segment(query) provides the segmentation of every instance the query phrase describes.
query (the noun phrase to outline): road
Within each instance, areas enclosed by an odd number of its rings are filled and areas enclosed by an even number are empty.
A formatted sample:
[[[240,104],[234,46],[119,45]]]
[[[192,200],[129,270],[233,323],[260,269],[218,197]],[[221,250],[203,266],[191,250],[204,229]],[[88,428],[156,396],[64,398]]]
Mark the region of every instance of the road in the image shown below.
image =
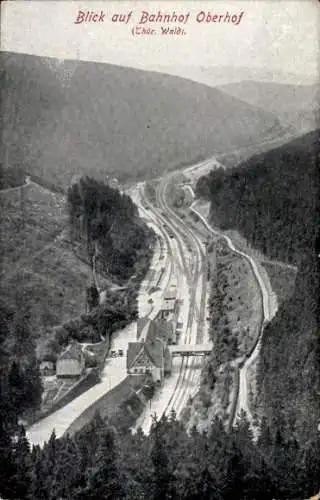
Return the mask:
[[[101,378],[101,382],[73,400],[67,405],[31,426],[27,430],[27,436],[32,443],[42,446],[49,438],[54,429],[57,437],[61,437],[66,431],[74,420],[80,416],[89,406],[117,385],[127,376],[126,369],[126,357],[107,358]],[[161,255],[160,244],[157,244],[153,257],[150,268],[153,272],[149,272],[142,283],[140,289],[138,299],[139,317],[148,316],[153,319],[158,313],[161,307],[163,294],[168,285],[171,274],[171,259],[165,242]],[[126,353],[128,342],[136,341],[137,327],[136,321],[125,328],[114,333],[111,340],[110,351],[121,349]],[[158,282],[159,290],[152,295],[153,299],[152,308],[146,299],[149,289]],[[151,220],[150,223],[159,236],[165,241],[166,236]],[[161,274],[161,278],[159,283],[159,276],[163,266],[167,270]],[[160,260],[160,256],[164,256],[164,260]],[[143,209],[140,210],[144,213]]]
[[[162,304],[164,292],[173,278],[178,281],[178,298],[180,305],[178,315],[180,330],[179,343],[185,344],[204,343],[209,342],[208,327],[206,322],[209,290],[207,279],[207,260],[205,244],[196,233],[171,207],[168,198],[168,187],[175,182],[175,172],[161,178],[156,189],[156,200],[152,204],[146,199],[143,183],[138,184],[129,194],[138,206],[140,215],[158,235],[158,243],[149,271],[142,284],[139,294],[139,317],[155,318],[160,310]],[[173,409],[179,417],[189,398],[195,395],[199,388],[203,358],[199,356],[187,358],[174,357],[171,375],[167,378],[137,422],[135,428],[141,426],[145,433],[149,431],[154,413],[159,417]],[[125,357],[119,358],[108,358],[102,376],[102,381],[61,409],[29,428],[28,435],[33,443],[40,444],[49,439],[51,433],[54,428],[57,436],[61,436],[71,424],[82,412],[126,377],[126,362]],[[220,236],[225,239],[230,249],[239,254],[249,262],[261,290],[264,320],[256,347],[247,359],[239,362],[240,378],[239,394],[235,416],[235,422],[240,409],[244,409],[249,416],[247,372],[249,366],[259,353],[261,336],[265,325],[276,313],[269,299],[269,294],[253,258],[241,251],[237,250],[229,237],[213,230],[206,220],[192,205],[191,207],[205,226],[209,233]],[[128,342],[136,340],[136,323],[132,323],[125,329],[113,335],[111,350],[123,349],[126,353]],[[209,159],[185,170],[189,177],[194,177],[220,165],[215,159]]]
[[[241,410],[244,410],[247,414],[249,421],[252,423],[253,418],[250,411],[249,402],[248,375],[248,367],[252,364],[259,354],[261,343],[262,334],[265,327],[275,315],[277,311],[277,304],[271,299],[266,285],[259,271],[255,260],[249,255],[235,248],[234,244],[229,237],[218,231],[213,229],[200,212],[195,209],[193,204],[191,209],[199,218],[205,226],[208,231],[215,236],[217,235],[225,240],[229,248],[234,252],[246,259],[250,265],[259,287],[261,293],[263,314],[263,318],[256,344],[249,356],[239,362],[239,388],[236,409],[232,424],[235,423]]]

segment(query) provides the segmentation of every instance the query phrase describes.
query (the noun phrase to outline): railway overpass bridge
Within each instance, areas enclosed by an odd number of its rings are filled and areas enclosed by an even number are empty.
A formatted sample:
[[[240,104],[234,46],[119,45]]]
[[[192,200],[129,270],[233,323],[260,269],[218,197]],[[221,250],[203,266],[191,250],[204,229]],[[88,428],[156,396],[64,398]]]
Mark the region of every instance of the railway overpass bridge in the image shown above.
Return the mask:
[[[212,350],[212,344],[210,343],[206,343],[204,344],[190,344],[172,345],[168,346],[170,352],[172,356],[172,357],[183,356],[205,356],[210,354]]]

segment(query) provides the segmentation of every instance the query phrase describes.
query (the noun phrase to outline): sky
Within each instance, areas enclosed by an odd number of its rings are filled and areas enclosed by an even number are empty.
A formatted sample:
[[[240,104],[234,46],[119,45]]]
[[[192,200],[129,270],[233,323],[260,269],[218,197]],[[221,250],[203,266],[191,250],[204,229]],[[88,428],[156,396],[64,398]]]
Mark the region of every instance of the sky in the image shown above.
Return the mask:
[[[314,76],[318,74],[317,60],[318,56],[318,35],[320,2],[316,0],[255,0],[249,1],[241,0],[225,1],[215,0],[208,2],[199,0],[182,2],[176,1],[116,1],[34,1],[4,1],[1,16],[1,50],[26,53],[65,59],[76,59],[105,62],[147,69],[159,67],[171,67],[178,72],[180,67],[242,66],[252,68],[258,67],[271,71],[282,71]],[[176,23],[140,23],[142,12],[185,15],[190,14],[186,24]],[[79,11],[105,13],[104,22],[74,24]],[[180,27],[185,30],[185,35],[161,35],[161,26]],[[137,28],[148,27],[156,30],[155,35],[142,35],[131,32]],[[208,14],[222,16],[220,23],[197,21]],[[236,25],[231,22],[223,22],[227,13],[234,16],[238,16],[243,12],[240,22]],[[128,22],[112,22],[113,16],[119,14],[126,16],[133,11]]]

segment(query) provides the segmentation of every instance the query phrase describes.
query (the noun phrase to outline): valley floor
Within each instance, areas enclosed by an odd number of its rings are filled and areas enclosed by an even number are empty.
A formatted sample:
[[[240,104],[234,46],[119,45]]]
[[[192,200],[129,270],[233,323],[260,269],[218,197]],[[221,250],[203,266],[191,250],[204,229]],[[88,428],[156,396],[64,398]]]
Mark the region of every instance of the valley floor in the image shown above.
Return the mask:
[[[223,362],[216,364],[214,369],[217,380],[214,390],[204,389],[203,378],[208,366],[201,357],[183,358],[174,358],[172,371],[136,422],[135,429],[141,426],[145,433],[149,431],[154,413],[159,417],[173,409],[177,415],[192,424],[207,425],[213,417],[218,415],[229,425],[235,422],[241,410],[245,410],[253,423],[256,360],[259,354],[259,344],[264,323],[271,320],[277,309],[277,300],[266,271],[251,249],[245,248],[245,242],[237,235],[237,248],[233,242],[233,236],[211,228],[207,221],[208,207],[194,204],[181,216],[183,212],[173,210],[168,202],[167,191],[174,178],[174,174],[170,174],[156,185],[157,202],[151,206],[145,198],[142,184],[130,190],[130,194],[139,207],[140,215],[156,233],[158,239],[150,269],[141,286],[139,294],[139,317],[156,318],[161,308],[164,293],[173,278],[178,280],[179,316],[177,320],[181,327],[179,342],[189,344],[210,342],[209,322],[210,310],[209,296],[212,291],[208,276],[208,265],[213,278],[218,272],[217,264],[222,266],[226,281],[225,315],[218,319],[220,326],[213,338],[213,359],[217,354],[216,349],[224,318],[236,339],[237,352]],[[54,428],[58,437],[64,434],[76,419],[126,378],[126,356],[106,359],[101,382],[63,408],[29,428],[28,434],[32,442],[41,444],[48,439]],[[128,342],[136,341],[136,322],[113,335],[110,350],[122,349],[126,354]],[[192,185],[199,175],[217,166],[213,158],[185,171],[189,179],[188,190],[193,194]],[[211,258],[206,254],[204,241],[210,239],[215,250]]]

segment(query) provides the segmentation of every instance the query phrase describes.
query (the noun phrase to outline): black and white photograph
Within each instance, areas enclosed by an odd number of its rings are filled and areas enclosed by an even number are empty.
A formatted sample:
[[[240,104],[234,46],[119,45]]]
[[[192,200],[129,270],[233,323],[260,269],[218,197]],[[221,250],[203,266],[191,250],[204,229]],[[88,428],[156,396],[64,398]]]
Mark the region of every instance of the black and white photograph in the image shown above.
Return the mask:
[[[1,243],[0,319],[0,500],[320,500],[320,194],[319,137],[320,123],[319,42],[320,2],[316,0],[173,0],[126,1],[8,0],[1,3],[0,68],[0,163]]]

